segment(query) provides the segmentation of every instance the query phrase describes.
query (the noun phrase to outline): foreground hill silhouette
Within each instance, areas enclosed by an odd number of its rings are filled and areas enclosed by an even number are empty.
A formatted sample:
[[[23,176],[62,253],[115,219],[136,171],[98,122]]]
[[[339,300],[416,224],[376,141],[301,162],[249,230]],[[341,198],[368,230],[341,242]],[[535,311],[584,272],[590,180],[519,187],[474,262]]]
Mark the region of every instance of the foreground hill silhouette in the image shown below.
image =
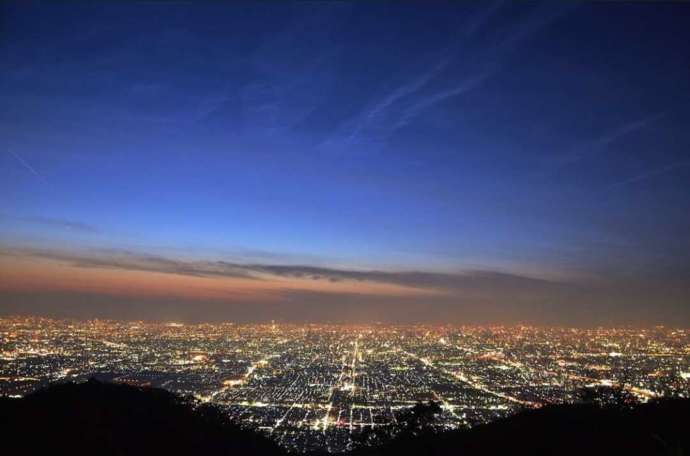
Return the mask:
[[[55,385],[20,399],[0,398],[0,420],[3,454],[144,455],[221,454],[234,455],[285,455],[283,450],[263,436],[234,426],[213,407],[192,407],[191,401],[162,390],[104,383],[92,380],[81,384],[70,383]],[[379,447],[365,447],[353,452],[352,456],[457,455],[583,455],[590,456],[620,454],[633,455],[690,455],[690,400],[675,399],[659,401],[630,408],[589,405],[554,406],[525,412],[496,422],[468,430],[439,433],[402,433],[395,439]]]
[[[0,398],[0,425],[3,435],[2,442],[3,454],[25,455],[44,454],[103,455],[190,455],[194,454],[263,455],[283,455],[284,451],[271,441],[260,435],[234,426],[212,407],[193,408],[190,401],[163,390],[107,383],[91,380],[84,383],[68,383],[54,385],[20,399]]]
[[[402,435],[378,448],[362,448],[352,456],[463,455],[535,455],[583,456],[616,455],[690,455],[690,399],[665,399],[629,408],[615,405],[601,406],[593,404],[579,404],[551,406],[536,410],[525,411],[510,417],[466,430],[437,433],[424,432],[419,435]]]

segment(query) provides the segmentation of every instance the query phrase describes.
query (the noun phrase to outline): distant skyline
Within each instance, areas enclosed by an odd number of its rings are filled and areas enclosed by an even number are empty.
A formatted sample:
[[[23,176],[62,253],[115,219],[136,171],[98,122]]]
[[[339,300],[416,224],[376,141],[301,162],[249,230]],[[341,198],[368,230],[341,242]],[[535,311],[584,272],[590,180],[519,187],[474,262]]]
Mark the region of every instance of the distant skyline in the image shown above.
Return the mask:
[[[17,1],[0,3],[0,265],[0,315],[16,314],[190,321],[396,323],[523,323],[569,325],[690,325],[690,3],[442,2],[142,2],[46,3]]]

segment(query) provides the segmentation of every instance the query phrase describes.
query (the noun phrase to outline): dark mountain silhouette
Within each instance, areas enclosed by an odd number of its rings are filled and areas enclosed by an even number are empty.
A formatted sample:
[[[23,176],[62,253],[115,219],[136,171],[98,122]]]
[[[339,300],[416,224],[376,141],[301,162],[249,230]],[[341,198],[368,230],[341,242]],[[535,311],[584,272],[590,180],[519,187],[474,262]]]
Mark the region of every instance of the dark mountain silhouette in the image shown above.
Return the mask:
[[[142,388],[91,380],[84,383],[57,384],[20,399],[0,398],[0,427],[2,431],[2,453],[8,455],[68,454],[79,455],[190,455],[194,454],[237,455],[284,455],[284,451],[267,438],[233,425],[216,409],[210,406],[192,407],[192,401],[160,389]]]
[[[162,390],[104,383],[92,380],[81,384],[70,383],[55,385],[20,399],[0,398],[0,421],[3,454],[144,455],[210,454],[284,456],[285,452],[267,438],[234,425],[217,409],[211,406],[195,406],[191,400]],[[583,404],[547,407],[524,412],[496,422],[466,430],[434,433],[426,423],[436,411],[431,405],[411,408],[409,419],[394,439],[378,447],[363,447],[353,451],[352,456],[461,455],[580,455],[590,456],[622,454],[629,455],[690,455],[690,399],[668,399],[635,406]]]
[[[528,411],[491,423],[465,430],[436,433],[427,430],[421,433],[403,432],[390,442],[378,447],[364,447],[354,452],[353,456],[384,456],[489,455],[557,455],[561,456],[638,455],[690,455],[690,399],[665,399],[635,406],[613,405],[600,406],[595,403],[548,406],[541,409]]]

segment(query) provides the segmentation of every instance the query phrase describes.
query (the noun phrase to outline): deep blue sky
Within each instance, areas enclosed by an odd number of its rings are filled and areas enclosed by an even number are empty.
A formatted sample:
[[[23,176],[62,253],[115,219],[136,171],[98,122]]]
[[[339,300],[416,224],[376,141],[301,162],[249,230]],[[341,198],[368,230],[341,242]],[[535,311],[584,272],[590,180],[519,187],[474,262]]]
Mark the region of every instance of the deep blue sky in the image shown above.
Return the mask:
[[[551,321],[580,323],[598,312],[594,321],[690,322],[690,4],[618,3],[588,4],[508,2],[418,3],[367,2],[204,4],[197,2],[46,3],[3,2],[0,11],[0,235],[6,259],[21,256],[67,261],[114,251],[178,261],[310,266],[332,271],[417,271],[450,280],[455,273],[544,280],[561,288],[539,298],[539,311],[526,296],[524,308],[503,304],[515,294],[500,280],[477,298],[459,293],[443,298],[432,316],[439,319],[537,319],[546,305]],[[26,302],[51,301],[5,283],[5,311],[32,310]],[[353,297],[327,292],[313,296],[317,306],[352,307]],[[300,319],[350,318],[349,314],[314,312],[312,307],[298,311]],[[365,308],[381,306],[370,318],[389,314],[385,303],[369,301],[365,292],[356,303]],[[199,318],[226,318],[215,307]],[[477,310],[488,302],[496,309],[489,316]],[[397,282],[376,276],[371,281]]]

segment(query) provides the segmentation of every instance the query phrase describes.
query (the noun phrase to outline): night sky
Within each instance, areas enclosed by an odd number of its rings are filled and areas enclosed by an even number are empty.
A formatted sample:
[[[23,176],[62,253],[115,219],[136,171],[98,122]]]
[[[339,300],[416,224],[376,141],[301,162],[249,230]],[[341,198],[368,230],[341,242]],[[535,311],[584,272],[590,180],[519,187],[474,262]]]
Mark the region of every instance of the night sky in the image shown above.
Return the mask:
[[[690,3],[441,2],[210,3],[194,2],[16,2],[0,3],[0,314],[206,321],[525,323],[568,325],[690,325]]]

